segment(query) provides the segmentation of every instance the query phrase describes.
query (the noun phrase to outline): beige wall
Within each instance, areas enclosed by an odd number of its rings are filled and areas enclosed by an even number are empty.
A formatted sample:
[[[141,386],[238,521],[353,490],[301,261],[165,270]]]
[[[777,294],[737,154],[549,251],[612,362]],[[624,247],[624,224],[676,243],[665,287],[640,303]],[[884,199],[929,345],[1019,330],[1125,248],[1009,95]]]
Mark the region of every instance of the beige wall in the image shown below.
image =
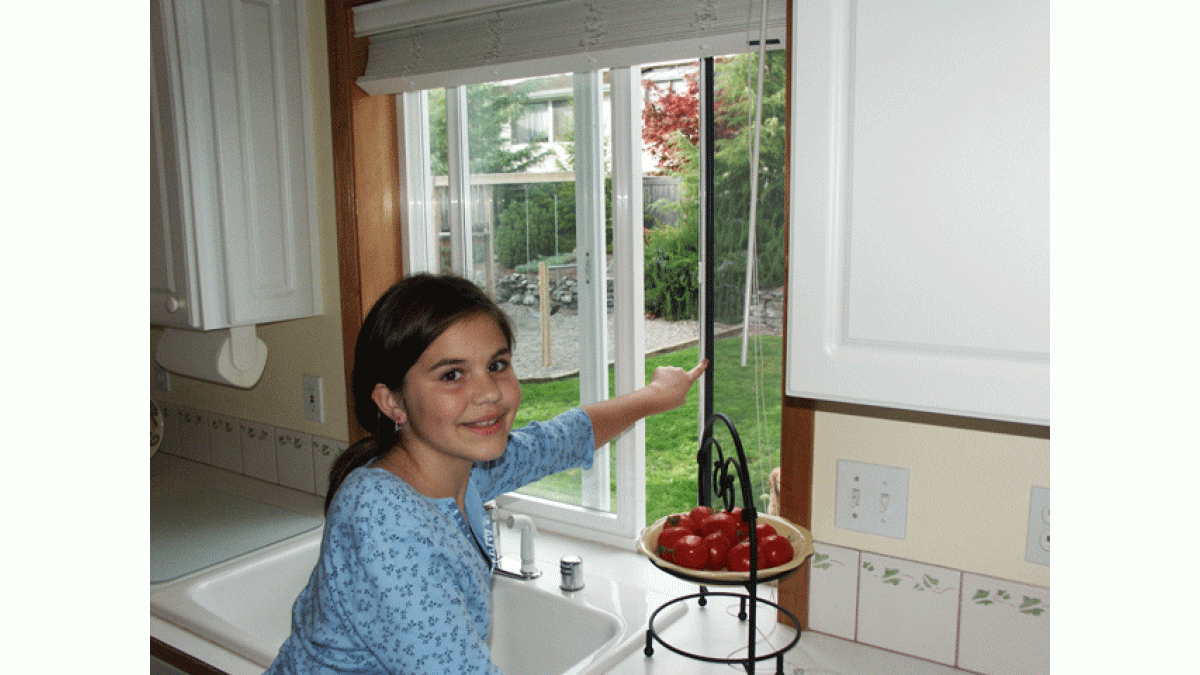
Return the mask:
[[[1024,562],[1030,488],[1035,485],[1050,487],[1050,445],[1048,428],[935,417],[899,411],[879,411],[832,404],[818,404],[815,428],[813,507],[813,535],[818,541],[1041,586],[1050,586],[1050,567]],[[837,459],[848,459],[909,469],[910,485],[906,540],[900,540],[839,529],[834,526]]]
[[[337,249],[333,190],[329,82],[325,29],[324,0],[307,0],[310,84],[314,135],[312,148],[315,162],[316,214],[320,229],[321,279],[324,314],[318,317],[260,325],[257,334],[268,346],[268,360],[262,378],[254,388],[246,390],[210,383],[172,374],[172,392],[165,393],[155,388],[151,369],[151,395],[155,400],[186,406],[345,441],[348,437],[338,275]],[[306,421],[303,409],[303,378],[305,374],[323,377],[325,424]],[[161,334],[158,330],[150,329],[151,355]]]

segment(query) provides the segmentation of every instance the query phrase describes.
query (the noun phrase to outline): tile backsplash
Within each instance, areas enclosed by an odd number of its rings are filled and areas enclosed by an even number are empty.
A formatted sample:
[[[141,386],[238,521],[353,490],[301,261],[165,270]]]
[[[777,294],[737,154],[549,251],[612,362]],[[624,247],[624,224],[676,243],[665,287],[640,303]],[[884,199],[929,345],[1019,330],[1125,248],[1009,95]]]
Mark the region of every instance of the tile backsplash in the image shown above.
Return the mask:
[[[1049,672],[1050,589],[817,542],[811,560],[809,626],[812,630],[986,675],[1037,675]]]
[[[308,493],[324,496],[327,491],[329,470],[335,457],[346,448],[344,442],[229,416],[170,404],[158,404],[164,416],[164,435],[160,451]]]

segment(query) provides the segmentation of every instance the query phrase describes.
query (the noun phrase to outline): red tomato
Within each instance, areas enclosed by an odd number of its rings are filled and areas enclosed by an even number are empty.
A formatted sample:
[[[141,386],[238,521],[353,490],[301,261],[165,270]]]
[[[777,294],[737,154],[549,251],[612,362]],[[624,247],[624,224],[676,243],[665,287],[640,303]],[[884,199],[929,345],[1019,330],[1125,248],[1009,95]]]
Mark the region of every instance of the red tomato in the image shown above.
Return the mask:
[[[726,566],[728,552],[731,545],[730,541],[723,532],[718,531],[710,534],[703,539],[704,543],[707,549],[708,556],[705,569],[714,571],[722,569]]]
[[[749,526],[744,519],[743,507],[736,506],[728,510],[729,514],[734,517],[738,527],[737,535],[739,540],[749,535]]]
[[[689,529],[681,527],[665,527],[660,533],[657,539],[655,553],[667,561],[674,562],[674,551],[680,539],[693,534]]]
[[[768,537],[777,534],[776,530],[770,524],[763,522],[757,522],[755,528],[760,547],[763,540]]]
[[[725,533],[731,542],[737,542],[737,522],[732,515],[726,512],[722,512],[712,514],[699,523],[700,535],[705,536],[717,531]]]
[[[741,572],[749,571],[750,565],[750,551],[749,542],[740,542],[729,549],[727,557],[727,567],[730,571]]]
[[[793,559],[794,551],[791,543],[787,539],[776,534],[773,534],[761,539],[759,543],[759,551],[765,559],[765,567],[771,568],[782,565]]]
[[[706,565],[708,554],[707,548],[703,540],[698,535],[690,534],[680,539],[676,544],[674,554],[674,563],[683,567],[696,570],[703,569]]]
[[[664,529],[668,527],[684,527],[695,533],[697,529],[697,522],[687,513],[681,513],[668,516],[664,525]]]
[[[712,514],[712,509],[708,506],[697,506],[692,509],[689,514],[697,526],[708,516]]]
[[[730,548],[727,561],[727,567],[730,571],[745,572],[750,570],[750,542],[747,540],[739,543]],[[760,547],[758,558],[758,568],[763,570],[765,561],[763,553]]]

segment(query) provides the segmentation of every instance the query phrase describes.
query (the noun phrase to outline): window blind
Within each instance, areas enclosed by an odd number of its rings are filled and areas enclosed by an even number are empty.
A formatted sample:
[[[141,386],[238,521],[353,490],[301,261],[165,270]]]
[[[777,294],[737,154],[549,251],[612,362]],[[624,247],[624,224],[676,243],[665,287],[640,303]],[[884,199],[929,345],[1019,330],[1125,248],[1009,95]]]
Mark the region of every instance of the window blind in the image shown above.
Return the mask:
[[[760,37],[762,0],[553,0],[537,2],[526,0],[476,0],[458,8],[463,12],[449,17],[425,0],[387,0],[355,8],[356,35],[370,37],[367,70],[357,83],[369,94],[389,94],[510,79],[629,66],[639,64],[753,51]],[[783,46],[786,28],[786,0],[772,0],[767,3],[767,44]]]

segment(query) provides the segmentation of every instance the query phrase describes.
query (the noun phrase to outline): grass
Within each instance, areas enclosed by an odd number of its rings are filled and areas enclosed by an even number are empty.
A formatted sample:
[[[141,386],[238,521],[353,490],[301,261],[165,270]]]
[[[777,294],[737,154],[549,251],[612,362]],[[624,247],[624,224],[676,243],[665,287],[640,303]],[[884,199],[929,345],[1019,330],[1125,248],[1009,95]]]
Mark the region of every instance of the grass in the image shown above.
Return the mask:
[[[782,398],[781,389],[781,338],[772,336],[756,338],[762,350],[763,372],[761,383],[753,365],[740,367],[741,338],[720,339],[715,346],[715,375],[714,411],[726,414],[737,428],[747,460],[752,497],[756,499],[767,492],[765,482],[771,469],[779,464],[779,433]],[[664,515],[689,509],[698,502],[699,391],[696,387],[683,406],[673,411],[654,416],[646,421],[646,522],[650,523]],[[579,400],[579,385],[577,377],[555,381],[523,384],[523,404],[516,421],[517,426],[539,419],[547,419],[577,404]],[[554,475],[525,488],[521,492],[575,504],[580,502],[580,470],[574,470]],[[647,382],[654,368],[661,366],[693,367],[699,360],[698,347],[646,357]],[[736,458],[735,446],[722,426],[718,424],[716,438],[726,458]],[[737,503],[742,504],[740,483],[735,486]],[[610,458],[614,476],[616,458]],[[760,393],[764,410],[758,411]],[[756,506],[765,510],[765,502],[759,501]]]

